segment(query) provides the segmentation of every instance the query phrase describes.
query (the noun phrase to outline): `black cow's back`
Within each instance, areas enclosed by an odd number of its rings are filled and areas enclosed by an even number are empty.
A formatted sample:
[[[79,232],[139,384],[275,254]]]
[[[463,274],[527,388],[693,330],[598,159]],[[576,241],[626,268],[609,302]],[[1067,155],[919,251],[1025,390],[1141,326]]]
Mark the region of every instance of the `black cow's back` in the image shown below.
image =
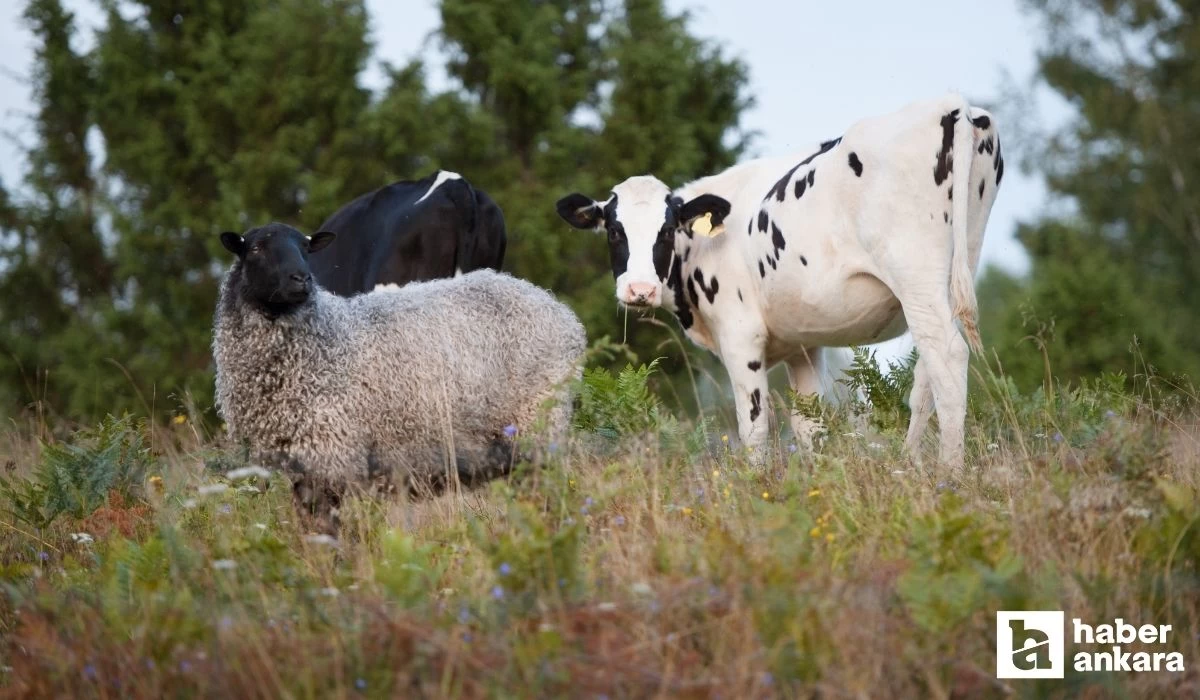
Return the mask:
[[[310,264],[316,281],[331,292],[346,296],[368,291],[378,284],[392,283],[402,285],[412,281],[436,279],[487,267],[500,270],[507,242],[502,211],[486,193],[475,189],[463,178],[439,172],[417,181],[400,181],[366,194],[345,205],[326,221],[319,230],[335,232],[338,237],[328,248],[312,256]]]

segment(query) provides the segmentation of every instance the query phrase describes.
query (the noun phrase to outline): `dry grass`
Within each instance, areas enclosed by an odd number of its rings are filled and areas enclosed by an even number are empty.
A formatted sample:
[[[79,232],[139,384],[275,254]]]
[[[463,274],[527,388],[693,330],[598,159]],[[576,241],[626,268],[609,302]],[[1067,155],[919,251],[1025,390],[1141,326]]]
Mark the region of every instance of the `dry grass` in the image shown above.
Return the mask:
[[[37,533],[9,515],[1,516],[0,550],[8,593],[0,604],[0,695],[16,697],[495,697],[1181,697],[1200,693],[1200,574],[1200,437],[1191,408],[1154,409],[1131,396],[1114,415],[1098,417],[1089,397],[1075,396],[1046,411],[1042,423],[1008,399],[986,402],[972,417],[974,459],[965,475],[915,465],[900,456],[901,428],[881,425],[868,437],[835,429],[818,457],[783,453],[767,471],[754,470],[716,434],[673,424],[611,442],[583,434],[554,451],[543,465],[481,490],[416,502],[352,500],[337,546],[311,540],[297,529],[287,485],[277,478],[201,496],[199,487],[223,480],[203,463],[224,454],[186,423],[154,435],[156,477],[139,501],[115,498],[84,520],[59,519]],[[1114,619],[1174,625],[1168,649],[1183,652],[1187,673],[1069,674],[1066,681],[1001,681],[994,679],[994,612],[999,609],[1061,609],[1096,624]],[[40,459],[28,439],[14,433],[9,449],[21,474]],[[74,532],[88,532],[95,542],[75,543]]]

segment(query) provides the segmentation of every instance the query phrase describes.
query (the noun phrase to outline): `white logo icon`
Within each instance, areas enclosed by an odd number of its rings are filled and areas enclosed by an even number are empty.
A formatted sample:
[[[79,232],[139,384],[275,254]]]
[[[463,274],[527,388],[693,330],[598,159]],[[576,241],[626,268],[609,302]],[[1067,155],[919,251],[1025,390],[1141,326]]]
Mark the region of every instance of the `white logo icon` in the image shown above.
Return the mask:
[[[1064,679],[1065,659],[1065,617],[1063,611],[998,611],[996,626],[997,654],[997,678],[1027,678]]]

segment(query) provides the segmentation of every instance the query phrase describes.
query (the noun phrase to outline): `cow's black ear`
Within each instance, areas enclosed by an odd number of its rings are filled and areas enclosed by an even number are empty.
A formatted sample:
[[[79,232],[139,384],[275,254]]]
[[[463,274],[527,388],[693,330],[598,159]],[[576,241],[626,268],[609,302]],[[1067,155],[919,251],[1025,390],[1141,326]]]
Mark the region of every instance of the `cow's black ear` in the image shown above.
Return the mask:
[[[309,238],[308,248],[310,253],[316,252],[326,247],[336,239],[336,234],[328,231],[322,231],[314,234]]]
[[[234,232],[222,232],[220,237],[223,247],[240,258],[244,256],[245,245],[243,237],[239,234]]]
[[[680,214],[680,220],[687,222],[707,214],[711,214],[711,222],[714,227],[721,225],[731,210],[730,202],[719,196],[712,194],[701,194],[683,205]]]
[[[560,217],[575,228],[584,229],[596,229],[602,224],[603,220],[602,210],[598,202],[580,193],[573,193],[558,200],[556,207],[557,212]]]

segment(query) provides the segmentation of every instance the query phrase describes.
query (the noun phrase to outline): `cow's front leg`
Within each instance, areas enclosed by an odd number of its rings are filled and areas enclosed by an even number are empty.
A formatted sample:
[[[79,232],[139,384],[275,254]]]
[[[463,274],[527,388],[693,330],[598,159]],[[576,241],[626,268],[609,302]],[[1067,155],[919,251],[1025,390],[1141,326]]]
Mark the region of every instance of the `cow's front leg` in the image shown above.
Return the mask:
[[[822,395],[821,376],[824,358],[822,347],[806,351],[801,351],[786,360],[790,387],[799,399]],[[812,451],[815,438],[825,430],[823,423],[794,410],[791,415],[791,423],[797,446],[806,451]]]
[[[768,444],[770,412],[765,354],[761,345],[744,344],[731,352],[724,348],[723,360],[732,383],[740,439],[749,452],[751,462],[756,465],[763,465]]]

